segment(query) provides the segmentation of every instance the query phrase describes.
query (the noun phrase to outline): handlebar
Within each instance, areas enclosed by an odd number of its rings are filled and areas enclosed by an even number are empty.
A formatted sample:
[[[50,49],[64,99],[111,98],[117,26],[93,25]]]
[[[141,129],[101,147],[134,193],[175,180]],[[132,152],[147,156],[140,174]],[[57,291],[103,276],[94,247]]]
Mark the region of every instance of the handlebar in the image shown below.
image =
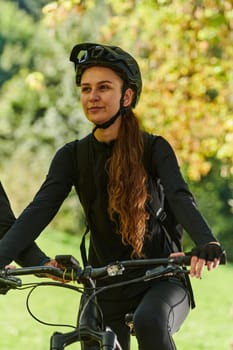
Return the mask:
[[[140,259],[120,261],[114,262],[102,267],[98,267],[86,266],[82,269],[76,259],[69,255],[58,255],[55,259],[59,262],[61,262],[65,269],[63,270],[59,268],[51,266],[38,266],[9,269],[9,268],[0,270],[0,294],[6,294],[9,289],[14,289],[19,288],[22,284],[21,279],[15,276],[32,275],[36,275],[40,277],[49,275],[66,281],[75,281],[82,283],[90,279],[97,280],[106,277],[111,277],[121,275],[123,274],[125,270],[149,267],[147,268],[152,269],[163,266],[163,269],[156,270],[156,273],[160,273],[160,275],[177,271],[182,266],[189,266],[191,261],[191,256],[187,255],[175,257],[150,259]],[[226,264],[225,254],[219,264]],[[150,276],[150,271],[148,271],[147,276]]]
[[[2,294],[6,294],[9,289],[15,289],[21,287],[22,283],[20,278],[16,276],[33,275],[40,277],[49,275],[66,281],[76,281],[81,283],[89,279],[100,279],[106,277],[111,277],[123,274],[125,270],[147,267],[150,268],[163,265],[188,265],[190,262],[190,256],[183,256],[176,258],[149,259],[117,261],[102,267],[98,267],[86,266],[82,269],[79,264],[79,262],[69,255],[65,256],[56,256],[56,261],[61,262],[65,269],[63,270],[53,266],[41,266],[23,267],[11,269],[9,268],[0,270],[0,289]],[[70,262],[72,258],[72,267]]]

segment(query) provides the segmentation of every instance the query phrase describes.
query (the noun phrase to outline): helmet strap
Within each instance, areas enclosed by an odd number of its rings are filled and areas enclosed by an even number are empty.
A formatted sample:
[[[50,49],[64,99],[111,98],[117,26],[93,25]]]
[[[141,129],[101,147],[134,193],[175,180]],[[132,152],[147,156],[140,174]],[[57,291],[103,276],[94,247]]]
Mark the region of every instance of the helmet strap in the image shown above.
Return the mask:
[[[98,128],[101,129],[106,129],[114,123],[117,118],[121,115],[121,108],[119,108],[119,110],[117,112],[111,119],[104,123],[100,124],[96,124],[94,129],[93,130],[93,134]]]
[[[122,89],[122,93],[120,101],[120,107],[116,114],[107,121],[101,124],[96,124],[93,130],[93,134],[98,128],[101,129],[106,129],[112,125],[120,115],[124,115],[127,108],[124,107],[124,98],[125,92],[127,88],[127,86],[124,82]]]

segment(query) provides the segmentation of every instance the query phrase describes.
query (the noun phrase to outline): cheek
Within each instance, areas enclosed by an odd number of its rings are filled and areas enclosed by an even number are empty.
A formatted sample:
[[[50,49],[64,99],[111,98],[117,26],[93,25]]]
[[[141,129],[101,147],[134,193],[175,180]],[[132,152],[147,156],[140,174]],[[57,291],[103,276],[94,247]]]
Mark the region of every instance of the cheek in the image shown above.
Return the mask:
[[[81,95],[80,97],[80,101],[83,108],[85,108],[87,98],[86,100],[85,96]]]

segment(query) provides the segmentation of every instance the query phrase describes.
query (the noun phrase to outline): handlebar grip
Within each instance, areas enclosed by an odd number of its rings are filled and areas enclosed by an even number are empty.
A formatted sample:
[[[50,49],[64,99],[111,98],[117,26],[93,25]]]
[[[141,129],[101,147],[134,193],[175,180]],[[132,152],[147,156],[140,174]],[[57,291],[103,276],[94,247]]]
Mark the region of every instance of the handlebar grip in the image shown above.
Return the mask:
[[[190,251],[189,253],[187,253],[183,256],[179,256],[172,258],[174,262],[175,262],[179,265],[181,265],[190,266],[191,262],[192,255]],[[220,259],[220,265],[225,265],[227,262],[226,252],[224,250],[223,252]]]
[[[187,253],[183,256],[179,256],[174,258],[175,262],[177,262],[177,264],[188,266],[190,266],[191,262],[192,255],[190,254],[192,253]],[[226,252],[224,250],[223,252],[220,259],[220,265],[225,265],[227,262]]]
[[[220,263],[221,265],[225,265],[227,262],[227,258],[226,253],[224,250],[220,259]]]
[[[186,253],[185,255],[172,257],[171,260],[173,262],[179,265],[181,265],[190,266],[191,260],[192,257],[190,253]]]

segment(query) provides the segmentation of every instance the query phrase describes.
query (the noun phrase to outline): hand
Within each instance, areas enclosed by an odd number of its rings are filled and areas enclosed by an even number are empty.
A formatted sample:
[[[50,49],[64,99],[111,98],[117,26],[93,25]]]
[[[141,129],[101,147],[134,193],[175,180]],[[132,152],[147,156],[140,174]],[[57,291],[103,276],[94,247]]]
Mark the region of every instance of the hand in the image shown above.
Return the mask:
[[[220,262],[220,260],[224,252],[222,248],[218,242],[211,242],[203,246],[193,248],[191,255],[192,255],[191,262],[190,274],[192,277],[201,278],[203,269],[206,264],[207,266],[207,270],[210,271],[215,268],[217,268]]]
[[[6,264],[5,269],[15,269],[18,267],[15,265],[9,264],[11,265],[7,265]]]
[[[55,259],[51,259],[51,260],[46,262],[44,265],[45,266],[51,266],[64,270],[64,267],[58,263]],[[46,273],[46,277],[47,277],[59,282],[66,283],[70,281],[67,281],[61,278],[57,277],[47,274]]]
[[[44,266],[51,266],[62,269],[64,268],[54,259],[52,259],[50,260],[45,263],[44,262]]]

